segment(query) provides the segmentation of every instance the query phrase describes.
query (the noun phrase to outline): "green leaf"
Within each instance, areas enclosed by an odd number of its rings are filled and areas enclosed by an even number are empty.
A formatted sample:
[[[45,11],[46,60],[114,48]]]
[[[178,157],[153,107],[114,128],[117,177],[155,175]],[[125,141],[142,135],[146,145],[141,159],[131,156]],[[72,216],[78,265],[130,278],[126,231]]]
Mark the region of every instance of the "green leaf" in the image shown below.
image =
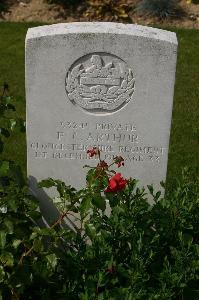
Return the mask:
[[[39,228],[35,231],[39,234],[37,235],[44,236],[49,236],[54,234],[55,233],[53,229],[49,228]]]
[[[89,300],[88,294],[86,290],[85,294],[81,294],[80,296],[80,300]]]
[[[86,180],[90,185],[94,179],[96,172],[96,170],[95,169],[90,169],[87,173]]]
[[[48,265],[54,270],[57,264],[57,256],[54,254],[50,254],[46,256],[47,262],[48,260]]]
[[[30,235],[30,240],[34,239],[38,237],[38,232],[32,232],[31,237]]]
[[[3,266],[0,266],[0,283],[4,281],[5,274]],[[0,293],[0,300],[2,299],[1,296],[1,290]]]
[[[38,186],[40,187],[49,188],[55,186],[56,186],[56,185],[55,181],[51,178],[47,178],[49,179],[43,180],[40,182],[39,182]]]
[[[4,207],[0,207],[0,213],[5,214],[6,214],[8,209],[7,210],[7,206],[2,206]]]
[[[119,201],[119,199],[118,194],[112,193],[106,193],[106,197],[108,200],[111,208],[112,208],[118,205]]]
[[[97,208],[102,210],[103,212],[106,208],[106,202],[104,198],[104,197],[101,196],[101,194],[97,194],[97,193],[92,196],[92,201],[93,205],[97,207]]]
[[[12,175],[15,179],[17,183],[20,187],[24,186],[26,183],[26,182],[24,178],[23,173],[20,166],[14,163],[10,163],[10,171]]]
[[[13,232],[14,227],[13,229],[13,223],[11,221],[7,219],[7,220],[4,221],[4,223],[8,230],[7,231],[8,234],[12,234]]]
[[[153,196],[154,189],[152,185],[147,185],[149,191],[152,196]]]
[[[86,223],[85,226],[85,230],[89,238],[93,239],[94,237],[95,239],[96,234],[96,230],[94,225],[92,224],[90,224]]]
[[[155,195],[154,199],[157,201],[159,198],[161,194],[161,192],[159,190]]]
[[[43,245],[42,240],[38,238],[39,239],[35,239],[33,243],[33,247],[34,251],[39,252],[43,251]]]
[[[197,254],[199,257],[199,244],[195,244],[194,246]]]
[[[165,187],[166,186],[164,181],[161,181],[160,184],[164,189]]]
[[[10,165],[8,161],[4,161],[0,162],[0,175],[1,177],[8,176],[10,169]]]
[[[25,132],[25,124],[24,120],[23,120],[20,118],[16,119],[10,119],[10,128],[12,131],[19,132]]]
[[[12,267],[14,264],[14,259],[12,253],[6,252],[4,252],[4,253],[0,255],[0,260],[1,264],[2,264],[8,267]]]
[[[124,213],[125,211],[122,207],[118,206],[117,206],[113,207],[113,208],[112,212],[113,210],[113,214],[119,215]]]
[[[82,200],[80,205],[79,208],[81,214],[85,214],[91,207],[91,199],[88,195],[87,197],[83,198],[83,200]]]
[[[18,239],[16,239],[12,242],[14,243],[12,244],[15,249],[18,248],[18,247],[21,243],[22,241]]]
[[[60,181],[61,182],[57,181],[56,188],[57,186],[57,190],[59,194],[61,197],[65,197],[66,196],[66,192],[65,185],[64,183]]]
[[[103,176],[102,180],[104,187],[108,186],[108,180],[109,182],[108,176]]]
[[[8,103],[7,104],[11,102],[12,102],[12,97],[10,96],[5,96],[4,99],[4,103]]]
[[[10,119],[10,129],[13,131],[15,127],[17,122],[16,121],[15,119]]]
[[[3,249],[5,247],[6,243],[6,237],[7,233],[4,231],[0,231],[0,248]]]
[[[183,236],[183,240],[185,244],[191,244],[193,240],[193,239],[192,235],[188,234],[189,233],[184,233]]]

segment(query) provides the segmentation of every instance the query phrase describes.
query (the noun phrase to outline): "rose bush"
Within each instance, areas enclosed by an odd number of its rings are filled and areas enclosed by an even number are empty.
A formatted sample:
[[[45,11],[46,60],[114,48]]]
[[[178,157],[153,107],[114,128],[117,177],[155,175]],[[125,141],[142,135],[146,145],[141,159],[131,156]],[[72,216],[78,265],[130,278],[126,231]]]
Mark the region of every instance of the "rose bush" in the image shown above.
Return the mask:
[[[133,300],[158,299],[162,300],[171,299],[198,299],[199,261],[199,191],[198,178],[190,180],[185,171],[181,180],[176,183],[175,189],[167,193],[166,197],[162,197],[160,192],[155,192],[152,186],[148,186],[147,190],[138,188],[136,179],[124,179],[117,167],[126,166],[122,157],[116,157],[110,165],[102,159],[99,149],[95,148],[88,151],[89,156],[98,156],[99,160],[96,167],[88,167],[86,187],[79,191],[61,181],[50,178],[39,183],[41,188],[56,188],[59,196],[52,200],[61,213],[58,219],[50,222],[47,227],[38,227],[41,217],[37,200],[28,194],[26,182],[23,178],[19,168],[14,162],[1,160],[0,165],[0,300],[19,300],[36,299],[40,300],[66,299],[83,300],[100,299],[115,300],[120,299]],[[14,109],[4,92],[1,101],[1,111],[4,118],[7,110]],[[12,134],[13,127],[6,126],[1,129],[2,144],[6,141],[8,134]],[[151,205],[147,200],[148,192],[154,200]],[[22,120],[16,120],[15,124],[22,124]],[[8,117],[6,124],[10,124]]]

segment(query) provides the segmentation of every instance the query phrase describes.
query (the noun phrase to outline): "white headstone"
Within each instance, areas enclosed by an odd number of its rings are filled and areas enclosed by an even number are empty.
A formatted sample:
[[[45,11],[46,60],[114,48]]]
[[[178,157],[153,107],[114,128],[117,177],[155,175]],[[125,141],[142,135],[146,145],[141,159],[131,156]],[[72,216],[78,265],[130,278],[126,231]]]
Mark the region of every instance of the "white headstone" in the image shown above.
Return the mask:
[[[35,189],[34,182],[50,177],[61,179],[78,188],[84,186],[86,170],[82,168],[85,164],[96,165],[95,159],[89,159],[86,150],[94,146],[101,149],[106,160],[111,160],[116,154],[125,158],[125,167],[120,170],[124,177],[132,177],[140,180],[140,184],[145,186],[152,183],[157,186],[161,180],[165,180],[166,176],[170,129],[176,66],[177,41],[175,33],[149,27],[111,23],[72,23],[37,27],[29,29],[26,38],[26,79],[28,171],[31,187]]]

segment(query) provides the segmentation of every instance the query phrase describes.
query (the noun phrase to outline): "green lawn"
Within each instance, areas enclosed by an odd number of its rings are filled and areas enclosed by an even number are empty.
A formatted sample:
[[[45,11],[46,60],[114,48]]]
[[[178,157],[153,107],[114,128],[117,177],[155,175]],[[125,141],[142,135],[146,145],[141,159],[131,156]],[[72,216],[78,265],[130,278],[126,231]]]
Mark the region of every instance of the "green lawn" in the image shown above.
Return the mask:
[[[174,101],[171,132],[168,167],[168,182],[171,182],[173,178],[179,175],[183,167],[187,166],[192,170],[192,174],[199,174],[199,99],[199,30],[181,29],[175,29],[178,39],[179,44],[178,53],[178,58]]]
[[[172,179],[180,174],[183,167],[187,166],[191,168],[194,175],[198,171],[199,161],[199,30],[177,29],[171,29],[177,33],[179,44],[178,61],[177,68],[175,94],[172,125],[168,169],[168,182],[170,183]],[[5,82],[9,83],[11,93],[16,99],[16,105],[18,113],[21,117],[25,118],[25,102],[24,79],[24,42],[26,33],[28,28],[38,25],[33,23],[0,23],[0,86]],[[20,163],[25,171],[26,165],[26,147],[23,133],[18,135],[11,139],[11,143],[7,147],[4,156],[10,159],[14,159]]]

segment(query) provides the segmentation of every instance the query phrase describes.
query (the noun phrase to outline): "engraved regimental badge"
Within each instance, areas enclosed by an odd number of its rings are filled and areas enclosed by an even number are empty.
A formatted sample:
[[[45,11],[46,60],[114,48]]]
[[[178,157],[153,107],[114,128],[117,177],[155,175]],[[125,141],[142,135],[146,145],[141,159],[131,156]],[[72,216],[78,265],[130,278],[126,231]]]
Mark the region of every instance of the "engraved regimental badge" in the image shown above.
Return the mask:
[[[109,112],[115,111],[119,109],[131,100],[134,90],[135,82],[132,70],[127,65],[123,60],[116,56],[106,53],[93,53],[80,58],[72,65],[66,76],[66,90],[68,97],[73,103],[78,105],[85,110],[96,113]]]

